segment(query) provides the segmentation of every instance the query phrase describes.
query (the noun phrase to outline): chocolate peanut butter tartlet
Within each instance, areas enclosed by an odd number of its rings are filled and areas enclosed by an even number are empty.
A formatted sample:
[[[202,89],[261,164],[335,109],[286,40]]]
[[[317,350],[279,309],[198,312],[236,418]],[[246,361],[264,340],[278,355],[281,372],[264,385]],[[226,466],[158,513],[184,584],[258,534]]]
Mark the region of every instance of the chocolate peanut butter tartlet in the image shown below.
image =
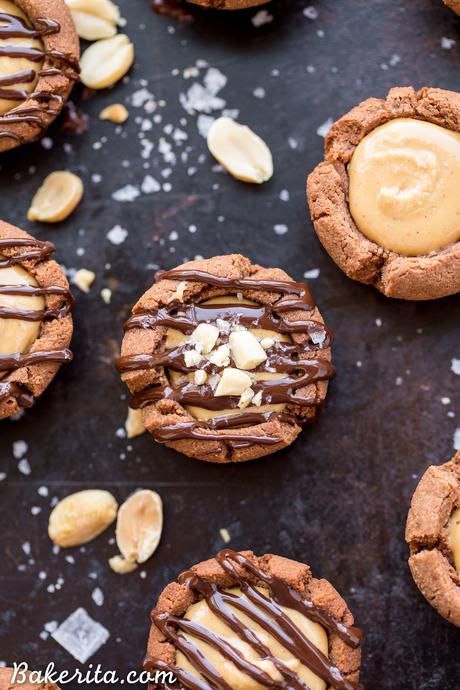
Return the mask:
[[[79,42],[69,10],[63,0],[0,0],[0,152],[39,138],[59,113],[78,75]]]
[[[429,467],[420,481],[413,496],[406,526],[406,539],[410,547],[409,565],[416,584],[429,603],[448,621],[460,627],[460,453],[458,453],[445,465]]]
[[[72,334],[72,320],[70,312],[73,302],[67,280],[58,264],[49,258],[56,248],[51,242],[37,240],[18,228],[0,221],[0,419],[16,414],[23,408],[31,407],[55,376],[61,363],[71,361],[73,355],[68,348]]]
[[[156,282],[140,299],[126,325],[118,367],[132,394],[130,407],[142,409],[145,426],[155,439],[191,457],[212,462],[244,461],[267,455],[292,443],[300,432],[301,424],[315,419],[327,393],[328,383],[333,371],[330,361],[331,335],[314,303],[306,283],[295,283],[283,270],[261,268],[239,254],[189,262],[171,271],[159,273]]]
[[[361,631],[353,626],[354,619],[345,602],[329,582],[312,577],[309,566],[275,555],[256,556],[251,552],[238,553],[228,549],[221,552],[214,558],[194,566],[165,588],[151,614],[152,622],[145,665],[146,671],[171,673],[177,680],[173,685],[167,682],[154,686],[195,690],[257,690],[261,688],[291,688],[295,690],[357,690],[361,655]]]
[[[392,88],[385,100],[373,98],[366,100],[334,123],[325,140],[325,158],[308,177],[307,194],[311,215],[318,237],[331,257],[348,276],[360,282],[373,285],[387,296],[411,300],[427,300],[457,293],[460,289],[460,199],[457,182],[460,174],[460,94],[440,89],[424,88],[417,92],[409,88]]]

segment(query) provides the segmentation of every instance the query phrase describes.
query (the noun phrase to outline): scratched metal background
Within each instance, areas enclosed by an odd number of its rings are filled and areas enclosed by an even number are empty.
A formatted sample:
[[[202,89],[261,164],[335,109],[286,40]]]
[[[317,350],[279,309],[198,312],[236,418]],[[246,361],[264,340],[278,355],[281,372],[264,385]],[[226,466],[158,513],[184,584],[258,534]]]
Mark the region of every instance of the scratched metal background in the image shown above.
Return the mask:
[[[451,457],[459,401],[458,378],[449,370],[452,357],[459,356],[460,299],[454,297],[430,303],[413,304],[387,300],[372,289],[347,280],[323,251],[306,216],[304,177],[321,158],[322,141],[315,130],[330,117],[335,118],[367,96],[383,96],[393,84],[460,89],[460,20],[437,0],[316,0],[317,19],[303,15],[308,2],[298,0],[266,6],[275,19],[257,29],[250,21],[255,11],[233,14],[193,11],[194,23],[180,24],[151,12],[145,0],[119,0],[138,58],[128,81],[81,103],[92,120],[88,133],[75,137],[54,126],[49,135],[55,145],[48,151],[39,142],[3,156],[0,162],[0,216],[58,244],[57,258],[68,268],[86,266],[98,274],[89,296],[76,291],[74,363],[64,369],[36,406],[17,422],[2,422],[0,471],[8,475],[0,485],[0,661],[25,660],[38,669],[54,660],[60,669],[75,667],[75,661],[51,639],[39,638],[47,621],[62,621],[80,605],[111,632],[111,639],[90,661],[124,673],[136,667],[143,656],[149,624],[148,612],[161,588],[187,566],[221,549],[220,527],[230,530],[232,547],[277,553],[308,562],[316,574],[331,580],[348,601],[366,635],[362,680],[368,690],[459,690],[459,631],[439,617],[417,591],[406,566],[407,550],[403,536],[408,503],[418,479],[428,465]],[[298,280],[306,270],[321,269],[311,288],[335,335],[334,360],[338,372],[319,423],[305,430],[295,445],[271,458],[239,466],[214,466],[185,458],[140,436],[131,442],[117,436],[126,412],[125,392],[111,363],[129,308],[152,281],[153,264],[168,268],[188,257],[240,251],[265,265],[280,265]],[[112,528],[84,549],[72,550],[76,564],[68,563],[63,552],[54,556],[46,531],[51,499],[85,487],[105,487],[121,501],[137,487],[158,489],[165,502],[165,529],[160,547],[146,567],[147,575],[116,576],[107,566],[107,558],[115,553]],[[275,158],[274,180],[257,189],[213,171],[194,118],[183,111],[178,96],[200,78],[185,79],[182,70],[202,59],[229,77],[220,95],[269,143]],[[46,173],[66,167],[80,174],[87,185],[84,203],[68,221],[52,228],[26,222],[26,212],[33,192]],[[157,149],[163,126],[170,123],[187,131],[191,163],[175,165],[168,180],[173,188],[123,204],[110,199],[113,192],[127,184],[139,185],[147,172],[159,180],[166,165]],[[151,118],[135,107],[121,134],[96,118],[102,106],[117,100],[127,101],[143,85],[153,93],[164,119],[145,134],[156,145],[148,161],[140,156],[138,116]],[[32,472],[28,477],[18,471],[11,444],[25,439]],[[106,232],[117,223],[130,232],[125,242],[117,248],[106,239]],[[103,607],[97,607],[90,597],[95,585],[106,595]],[[98,292],[108,285],[113,288],[112,305],[104,305]],[[280,237],[272,228],[285,223],[289,231]],[[46,588],[63,579],[62,589],[50,594]],[[289,190],[290,202],[279,200],[280,190]],[[48,499],[36,493],[41,486],[49,487]],[[186,167],[197,164],[198,172],[189,177]],[[99,184],[90,181],[93,174],[103,176]],[[265,98],[253,96],[262,86]],[[30,557],[21,547],[30,542]]]

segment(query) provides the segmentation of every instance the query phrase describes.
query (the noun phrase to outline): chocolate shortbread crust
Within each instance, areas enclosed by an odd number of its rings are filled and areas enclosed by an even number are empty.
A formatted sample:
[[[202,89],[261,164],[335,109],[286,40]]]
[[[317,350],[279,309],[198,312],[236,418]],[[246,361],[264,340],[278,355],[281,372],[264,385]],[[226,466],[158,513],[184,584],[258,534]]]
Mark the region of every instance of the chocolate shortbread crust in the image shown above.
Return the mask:
[[[442,616],[455,625],[460,627],[460,576],[455,569],[448,534],[450,516],[455,508],[460,507],[460,451],[450,461],[440,466],[430,466],[420,481],[414,493],[408,515],[406,530],[406,540],[410,547],[409,565],[415,582],[420,591],[428,601]]]
[[[354,618],[345,601],[331,584],[326,580],[313,577],[309,566],[284,557],[268,554],[258,557],[251,551],[245,551],[240,554],[248,559],[256,568],[269,575],[281,580],[318,608],[351,630],[354,623]],[[204,580],[215,584],[221,589],[227,589],[237,585],[237,581],[224,570],[215,557],[193,566],[175,582],[168,584],[159,597],[158,602],[152,613],[152,619],[157,614],[167,613],[180,617],[200,598],[190,585],[190,577],[195,575]],[[361,642],[352,647],[335,632],[328,632],[329,660],[337,667],[344,678],[352,683],[358,683],[361,658]],[[152,621],[148,642],[145,669],[158,668],[154,660],[158,660],[171,664],[175,663],[176,649]],[[238,564],[234,564],[237,574],[253,585],[261,584],[255,576]],[[332,690],[332,686],[328,685],[328,690]],[[359,630],[352,628],[359,635]]]
[[[417,92],[412,87],[391,89],[385,99],[369,98],[334,123],[325,140],[325,158],[307,178],[307,196],[313,223],[317,234],[324,247],[336,264],[351,278],[360,282],[373,285],[387,296],[409,300],[427,300],[454,294],[460,291],[460,241],[423,256],[409,257],[390,251],[366,238],[358,229],[350,213],[348,202],[349,179],[347,168],[356,147],[369,132],[395,118],[414,118],[433,123],[456,132],[460,132],[460,94],[436,88],[423,88]]]
[[[14,0],[18,7],[24,12],[33,28],[42,32],[44,27],[40,19],[54,20],[60,26],[56,32],[44,33],[40,36],[46,53],[41,69],[43,73],[39,77],[33,93],[39,95],[35,99],[32,94],[14,108],[0,117],[0,152],[34,140],[40,137],[60,112],[72,88],[74,82],[78,77],[79,41],[69,9],[63,0]],[[47,101],[46,94],[52,94],[56,97]]]
[[[245,447],[235,448],[227,441],[185,439],[170,441],[167,445],[188,456],[207,461],[220,463],[245,461],[270,454],[291,444],[302,430],[298,422],[309,422],[315,419],[327,393],[328,380],[320,380],[298,391],[315,396],[316,405],[300,405],[288,404],[286,408],[296,419],[296,423],[286,423],[276,415],[264,423],[233,430],[236,435],[249,433],[254,436],[275,436],[281,438],[279,443],[268,445],[258,443]],[[205,272],[219,277],[292,281],[282,269],[266,269],[252,263],[242,255],[229,255],[188,262],[177,269],[188,269]],[[154,435],[155,430],[165,425],[171,426],[195,419],[178,402],[165,398],[155,403],[146,405],[142,410],[144,423],[148,431]],[[121,353],[122,357],[140,354],[163,352],[166,327],[157,326],[153,328],[134,328],[126,332],[122,344]],[[178,281],[159,279],[140,299],[132,310],[133,314],[154,311],[175,302]],[[133,394],[165,381],[166,376],[162,367],[154,369],[144,369],[123,373],[122,378]],[[216,296],[229,294],[229,290],[215,287],[191,280],[187,281],[183,296],[183,303],[199,303]],[[261,304],[272,304],[281,297],[279,293],[256,290],[240,290],[243,296]],[[328,362],[331,358],[330,347],[324,347],[304,356]],[[324,322],[318,308],[314,307],[309,317],[324,327]],[[299,344],[309,339],[306,333],[292,333],[293,341]],[[294,311],[286,316],[286,320],[302,319],[302,312]],[[219,435],[225,436],[226,431],[222,430]]]
[[[456,13],[460,16],[460,0],[443,0],[444,4],[454,11]]]
[[[12,393],[5,398],[0,398],[0,419],[16,414],[22,407],[18,401],[20,394],[15,392],[16,385],[19,390],[29,392],[35,400],[46,388],[52,380],[60,367],[59,363],[47,361],[39,361],[12,371],[0,380],[0,386],[7,384],[12,384]],[[31,347],[30,352],[46,352],[56,350],[64,350],[70,345],[73,329],[72,316],[68,312],[65,316],[46,319],[41,322],[40,334]],[[46,257],[17,262],[34,277],[40,287],[47,288],[56,286],[68,290],[69,284],[61,268],[57,262]],[[0,220],[0,240],[7,239],[35,239],[30,235],[21,229]],[[47,309],[60,309],[66,304],[66,295],[50,294],[44,296]],[[1,248],[1,253],[8,258],[21,255],[34,248],[32,244],[20,247]]]

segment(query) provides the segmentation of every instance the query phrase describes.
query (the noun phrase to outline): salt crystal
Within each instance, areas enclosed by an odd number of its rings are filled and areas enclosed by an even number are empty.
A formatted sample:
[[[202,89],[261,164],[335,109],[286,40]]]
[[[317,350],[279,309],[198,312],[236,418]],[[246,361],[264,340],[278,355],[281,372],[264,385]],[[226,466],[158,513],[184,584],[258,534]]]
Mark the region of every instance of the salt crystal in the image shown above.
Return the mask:
[[[104,595],[102,591],[99,587],[96,587],[93,591],[91,595],[92,598],[95,604],[100,607],[103,606],[104,600]]]
[[[272,22],[274,18],[266,9],[264,9],[257,12],[251,19],[251,21],[254,27],[258,28],[264,25]]]
[[[290,194],[289,191],[284,189],[283,191],[282,189],[279,195],[280,200],[287,202],[290,198]]]
[[[122,202],[131,202],[135,200],[140,194],[139,189],[133,185],[129,184],[124,187],[112,193],[112,198],[117,201]]]
[[[109,631],[99,623],[93,620],[83,608],[77,608],[52,634],[53,639],[57,642],[71,655],[80,663],[84,663],[106,643],[110,636]]]
[[[141,107],[147,102],[153,98],[153,94],[146,89],[147,88],[142,88],[132,94],[130,98],[130,103],[135,107]]]
[[[454,374],[459,375],[460,375],[460,359],[453,358],[451,362],[451,369]]]
[[[115,225],[112,229],[107,232],[106,237],[111,243],[115,245],[119,245],[123,243],[128,235],[128,231],[119,225]]]
[[[154,178],[150,175],[146,175],[141,185],[141,191],[145,194],[149,194],[157,192],[161,189],[160,183]]]
[[[454,448],[456,451],[460,451],[460,428],[457,428],[454,433],[454,438],[453,442]]]
[[[31,509],[31,513],[33,516],[37,516],[38,515],[42,512],[42,508],[38,506],[32,506]]]
[[[330,117],[318,127],[316,131],[317,135],[324,138],[326,136],[330,129],[333,123],[333,121],[332,117]]]
[[[316,279],[319,277],[320,273],[320,269],[316,268],[304,272],[304,278],[309,279]]]
[[[317,19],[317,18],[319,14],[318,10],[313,6],[307,6],[303,11],[304,16],[308,18],[309,19],[313,20]]]
[[[20,440],[13,442],[13,454],[14,458],[19,459],[23,457],[26,453],[28,449],[28,445],[25,441],[21,440]]]
[[[188,90],[186,94],[180,93],[179,100],[184,109],[189,113],[198,112],[210,113],[216,110],[220,110],[224,108],[227,102],[217,96],[206,87],[198,83],[194,83]]]
[[[253,91],[254,98],[255,97],[261,99],[265,98],[266,92],[264,88],[262,87],[256,87]]]
[[[453,39],[446,37],[442,37],[441,40],[441,48],[445,50],[449,50],[450,49],[455,45],[456,41]]]
[[[216,68],[210,67],[204,77],[204,84],[205,86],[211,94],[215,95],[224,88],[227,82],[227,78],[221,71]]]
[[[7,475],[6,473],[2,472],[0,472],[0,481],[4,481],[6,479]]]
[[[197,119],[197,126],[199,134],[206,139],[208,133],[211,126],[215,120],[215,118],[211,116],[200,114]]]
[[[38,488],[37,492],[40,496],[44,497],[48,497],[49,493],[48,489],[46,486],[42,486]]]
[[[288,231],[288,227],[284,224],[276,224],[273,229],[277,235],[283,235],[287,233]]]
[[[19,461],[17,466],[19,471],[23,474],[26,475],[30,475],[31,473],[31,468],[30,464],[27,459],[24,458]]]

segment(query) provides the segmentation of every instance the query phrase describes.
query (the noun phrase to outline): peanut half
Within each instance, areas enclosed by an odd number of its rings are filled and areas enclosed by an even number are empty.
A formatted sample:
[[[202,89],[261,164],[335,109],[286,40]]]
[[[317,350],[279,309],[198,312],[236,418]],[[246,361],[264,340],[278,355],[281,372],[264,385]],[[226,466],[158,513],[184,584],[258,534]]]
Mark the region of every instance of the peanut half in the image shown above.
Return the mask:
[[[209,130],[207,137],[208,148],[212,154],[231,175],[240,180],[252,183],[262,183],[270,179],[273,174],[273,160],[270,150],[263,140],[248,127],[240,124],[227,117],[222,117],[215,120]]]
[[[139,409],[128,408],[128,414],[125,423],[125,427],[127,438],[133,438],[137,436],[142,435],[146,430],[142,417],[142,411]]]
[[[56,171],[47,176],[33,198],[27,214],[28,219],[51,223],[63,221],[74,211],[83,196],[84,188],[81,179],[76,175],[67,171]]]
[[[116,34],[116,27],[120,20],[120,13],[118,7],[110,0],[66,0],[66,3],[70,10],[79,37],[89,41],[93,41],[111,37]]]
[[[94,539],[106,529],[116,518],[118,505],[115,499],[108,491],[95,489],[81,491],[70,495],[60,501],[52,511],[49,520],[48,533],[51,540],[60,547],[68,548],[84,544]]]
[[[158,545],[161,537],[163,522],[163,515],[162,500],[156,492],[149,490],[140,490],[129,497],[121,506],[118,513],[116,532],[117,545],[125,562],[116,557],[110,559],[109,563],[116,572],[130,572],[135,564],[142,564],[152,556]]]
[[[105,120],[120,124],[124,123],[128,119],[129,115],[127,108],[122,104],[118,103],[114,103],[104,108],[99,114],[99,120]]]
[[[83,84],[89,88],[96,89],[103,89],[112,86],[122,78],[128,71],[132,65],[134,60],[134,48],[128,37],[123,34],[119,34],[110,38],[97,41],[90,46],[83,54],[80,61],[81,72],[80,77]]]

